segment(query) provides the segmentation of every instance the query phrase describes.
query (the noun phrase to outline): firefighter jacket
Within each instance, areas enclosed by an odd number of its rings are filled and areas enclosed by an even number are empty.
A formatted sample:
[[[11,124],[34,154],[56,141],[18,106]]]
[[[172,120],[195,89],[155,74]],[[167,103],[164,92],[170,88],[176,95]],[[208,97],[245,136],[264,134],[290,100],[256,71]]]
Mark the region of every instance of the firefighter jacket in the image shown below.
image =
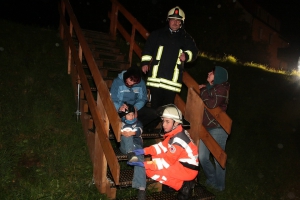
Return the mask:
[[[197,58],[198,54],[198,49],[192,37],[182,28],[172,34],[168,26],[158,30],[151,33],[142,52],[141,66],[148,65],[150,68],[147,81],[147,86],[159,88],[162,88],[176,92],[180,92],[182,84],[182,79],[183,65],[178,57],[184,52],[186,58],[185,62],[189,62],[193,61]]]
[[[183,181],[193,180],[197,176],[198,172],[198,167],[199,163],[198,158],[198,149],[190,137],[188,132],[184,130],[181,125],[180,125],[173,130],[165,135],[165,139],[161,142],[153,145],[149,147],[144,148],[145,155],[149,154],[152,155],[152,161],[144,162],[145,167],[147,176],[161,183],[168,185],[173,188],[178,190],[182,187]]]

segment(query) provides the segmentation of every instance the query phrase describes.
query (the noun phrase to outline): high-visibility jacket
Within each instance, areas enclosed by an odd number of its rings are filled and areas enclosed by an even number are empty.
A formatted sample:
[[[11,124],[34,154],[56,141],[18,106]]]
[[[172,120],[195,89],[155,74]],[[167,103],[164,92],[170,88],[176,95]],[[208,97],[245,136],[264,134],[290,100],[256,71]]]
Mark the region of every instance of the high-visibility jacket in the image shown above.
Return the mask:
[[[169,27],[165,27],[151,33],[142,52],[141,65],[146,65],[151,66],[149,72],[147,82],[147,86],[159,88],[162,88],[176,92],[180,92],[182,84],[182,77],[183,67],[179,57],[181,53],[185,53],[186,58],[185,62],[189,62],[193,61],[197,58],[198,54],[198,49],[193,39],[185,30],[181,28],[175,33],[171,33]]]
[[[198,149],[190,137],[188,132],[184,130],[181,125],[180,125],[173,130],[165,135],[165,139],[161,142],[153,145],[149,147],[144,148],[145,155],[152,154],[152,161],[144,162],[144,164],[146,171],[146,175],[154,180],[178,190],[180,189],[184,181],[194,180],[198,173],[198,167],[199,163],[198,158]]]

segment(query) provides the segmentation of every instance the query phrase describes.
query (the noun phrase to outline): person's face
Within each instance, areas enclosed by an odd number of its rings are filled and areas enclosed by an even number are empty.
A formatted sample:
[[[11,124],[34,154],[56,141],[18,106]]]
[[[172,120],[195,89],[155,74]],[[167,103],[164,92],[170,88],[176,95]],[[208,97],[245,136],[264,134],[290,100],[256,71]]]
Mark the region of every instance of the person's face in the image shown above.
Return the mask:
[[[126,120],[133,120],[135,118],[135,114],[132,112],[130,113],[129,113],[125,116]]]
[[[135,82],[130,78],[127,78],[125,82],[126,82],[126,86],[129,87],[131,87],[137,83]]]
[[[162,118],[162,121],[164,132],[166,132],[166,133],[171,131],[173,130],[173,126],[177,126],[175,125],[179,124],[172,119],[168,118]]]
[[[207,79],[208,83],[212,85],[214,80],[214,71],[212,71],[208,73],[208,75]]]
[[[174,31],[178,30],[181,26],[181,20],[177,19],[169,18],[169,25],[170,29],[172,29]]]

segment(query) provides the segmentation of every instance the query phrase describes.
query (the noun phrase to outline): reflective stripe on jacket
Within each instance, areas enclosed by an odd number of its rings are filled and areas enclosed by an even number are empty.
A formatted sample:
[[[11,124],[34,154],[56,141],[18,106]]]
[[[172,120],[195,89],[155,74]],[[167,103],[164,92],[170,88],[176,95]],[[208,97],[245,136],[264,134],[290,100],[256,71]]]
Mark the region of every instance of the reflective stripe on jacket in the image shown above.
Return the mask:
[[[141,64],[150,66],[149,75],[147,82],[147,86],[159,88],[162,88],[176,92],[180,92],[182,85],[182,75],[183,69],[182,64],[179,57],[183,51],[186,56],[186,62],[194,61],[197,57],[198,53],[198,49],[193,39],[184,29],[179,29],[178,33],[171,34],[168,27],[157,30],[150,34],[142,53]]]

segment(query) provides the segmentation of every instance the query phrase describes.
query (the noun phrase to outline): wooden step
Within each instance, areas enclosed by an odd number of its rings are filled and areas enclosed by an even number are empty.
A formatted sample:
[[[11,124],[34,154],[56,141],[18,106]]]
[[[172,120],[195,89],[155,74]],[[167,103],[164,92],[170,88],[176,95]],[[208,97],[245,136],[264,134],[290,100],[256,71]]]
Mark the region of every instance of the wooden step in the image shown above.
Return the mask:
[[[108,51],[114,53],[120,53],[120,49],[114,46],[97,45],[95,44],[89,44],[90,49],[93,51],[97,50],[101,50]]]
[[[89,44],[94,45],[96,45],[103,46],[101,45],[105,46],[103,45],[107,46],[116,47],[116,42],[111,40],[100,39],[90,38],[85,36],[85,38],[88,44],[91,45]]]
[[[113,46],[109,45],[101,44],[103,45],[96,44],[92,42],[88,42],[88,39],[87,41],[88,45],[92,52],[95,51],[100,50],[113,53],[120,53],[120,49],[114,45]],[[77,48],[78,48],[79,44],[77,39],[75,38],[73,38],[74,43]]]
[[[120,170],[120,180],[119,178],[120,185],[115,185],[113,178],[109,170],[108,169],[107,175],[107,179],[108,179],[110,183],[110,187],[131,187],[132,183],[133,175],[133,171],[134,173],[133,166],[132,169],[124,169]],[[146,179],[146,183],[149,184],[154,183],[155,181],[148,177]]]
[[[114,77],[101,77],[105,80],[103,81],[110,80],[114,80]],[[93,76],[89,74],[86,74],[87,79],[89,80],[93,80]]]
[[[142,138],[145,139],[161,139],[162,137],[163,136],[159,134],[159,130],[157,129],[155,129],[155,131],[151,133],[143,132],[142,134]],[[109,133],[109,139],[111,140],[115,140],[115,137],[113,132],[111,130]]]
[[[99,69],[102,76],[102,77],[106,77],[108,73],[108,71],[117,72],[121,72],[124,70],[122,69],[121,69],[113,67],[99,67],[98,65],[98,69]],[[85,63],[83,63],[82,66],[84,69],[88,69],[88,65]]]
[[[108,51],[100,50],[94,50],[93,52],[94,58],[109,59],[111,59],[119,61],[124,61],[125,55],[120,53],[106,52]]]
[[[115,69],[116,71],[120,70],[124,70],[129,68],[130,67],[130,63],[127,61],[119,61],[111,59],[103,59],[95,58],[95,60],[99,68],[104,68]]]
[[[116,41],[112,40],[105,39],[97,39],[85,36],[85,39],[87,43],[92,51],[99,50],[103,50],[108,51],[112,53],[120,53],[120,49],[116,46]],[[79,45],[79,42],[76,36],[73,35],[73,41],[76,47],[80,46]]]
[[[84,36],[97,38],[100,38],[108,40],[113,40],[110,34],[97,31],[92,30],[82,29]]]

